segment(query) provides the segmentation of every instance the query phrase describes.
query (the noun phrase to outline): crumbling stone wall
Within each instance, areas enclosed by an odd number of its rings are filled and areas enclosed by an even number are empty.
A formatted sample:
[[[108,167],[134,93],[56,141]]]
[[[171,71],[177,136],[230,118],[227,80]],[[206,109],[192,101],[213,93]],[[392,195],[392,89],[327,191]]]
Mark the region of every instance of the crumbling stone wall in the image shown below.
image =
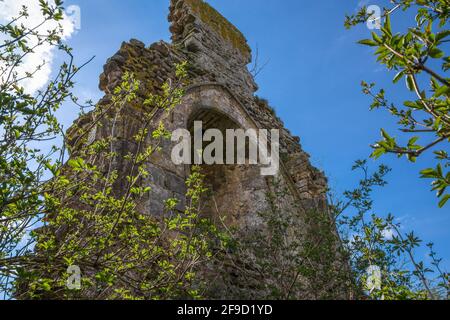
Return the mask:
[[[302,150],[299,138],[292,135],[273,111],[267,101],[258,98],[255,94],[258,88],[247,66],[251,61],[251,50],[241,32],[214,9],[202,0],[171,0],[169,20],[172,34],[172,44],[161,41],[148,46],[135,39],[123,43],[118,52],[106,62],[100,78],[100,89],[106,93],[99,103],[99,107],[110,101],[113,90],[120,83],[122,75],[127,71],[132,72],[141,83],[138,95],[143,99],[151,92],[157,93],[165,80],[174,76],[174,64],[184,61],[188,61],[190,86],[181,104],[169,115],[155,110],[153,129],[162,121],[169,131],[189,127],[189,123],[196,114],[214,113],[224,115],[239,127],[245,129],[253,128],[280,129],[281,170],[275,179],[289,192],[285,201],[285,210],[323,210],[326,205],[327,182],[324,174],[311,165],[308,154]],[[224,166],[205,168],[214,197],[206,205],[207,213],[215,218],[219,214],[226,217],[226,223],[235,227],[259,229],[263,223],[258,213],[270,209],[267,193],[272,191],[271,178],[261,177],[257,166]],[[173,145],[168,141],[160,153],[154,156],[147,165],[151,175],[146,182],[153,188],[139,206],[140,210],[148,214],[159,215],[163,210],[164,201],[170,198],[180,198],[179,210],[184,207],[185,180],[190,171],[189,166],[178,166],[172,163],[170,155]],[[134,146],[133,138],[140,126],[140,115],[144,106],[137,104],[128,106],[124,116],[120,119],[115,129],[117,153],[125,156]],[[107,136],[110,129],[107,120],[102,120],[101,125],[91,131],[88,140],[92,141]],[[90,113],[77,120],[76,127],[85,127],[94,120]],[[77,129],[68,132],[73,142],[77,140]],[[124,168],[122,163],[116,163],[115,167],[120,173]]]
[[[108,60],[100,77],[100,88],[106,94],[99,104],[108,102],[115,87],[120,83],[122,74],[127,71],[132,72],[141,82],[140,92],[143,99],[150,92],[158,92],[164,81],[173,76],[175,63],[188,61],[191,86],[184,100],[184,104],[200,93],[203,98],[210,92],[217,94],[215,101],[193,101],[191,105],[203,103],[203,107],[217,108],[230,115],[221,100],[229,100],[233,105],[233,117],[244,129],[253,128],[279,129],[281,134],[280,148],[282,164],[282,173],[287,182],[292,184],[291,188],[297,199],[304,203],[305,209],[324,206],[327,183],[324,174],[310,164],[309,155],[302,150],[299,137],[295,137],[285,128],[281,120],[277,118],[267,101],[258,98],[255,93],[258,88],[247,66],[251,61],[251,51],[242,33],[215,10],[202,0],[171,0],[169,20],[173,43],[158,42],[146,47],[144,43],[134,39],[123,43],[118,52]],[[140,106],[130,106],[130,116],[122,120],[124,130],[122,138],[131,143],[134,128],[138,128],[137,123]],[[186,120],[195,108],[188,106],[181,113],[182,107],[176,109],[174,117],[178,116]],[[164,170],[177,174],[184,178],[186,172],[181,173],[180,168],[167,168],[163,166]],[[182,127],[186,127],[180,119],[174,122]],[[84,119],[78,121],[89,123],[88,116]],[[155,117],[155,123],[162,119]],[[177,129],[173,124],[168,126]],[[98,132],[97,139],[102,134]]]

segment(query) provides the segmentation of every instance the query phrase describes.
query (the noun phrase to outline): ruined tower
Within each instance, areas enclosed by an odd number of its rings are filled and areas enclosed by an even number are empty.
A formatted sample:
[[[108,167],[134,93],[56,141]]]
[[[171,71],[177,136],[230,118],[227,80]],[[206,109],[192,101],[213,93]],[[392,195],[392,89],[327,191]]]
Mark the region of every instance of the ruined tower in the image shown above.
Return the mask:
[[[118,52],[108,60],[100,77],[100,89],[105,92],[105,96],[99,104],[110,99],[114,89],[120,82],[124,71],[132,72],[142,84],[141,90],[143,98],[150,92],[158,91],[163,82],[173,74],[175,64],[187,60],[189,67],[189,87],[181,105],[175,109],[169,120],[161,113],[157,113],[154,118],[155,128],[162,119],[169,131],[181,128],[189,129],[194,120],[202,120],[207,126],[216,128],[227,127],[251,128],[280,129],[280,178],[289,189],[293,200],[302,204],[305,209],[317,208],[324,205],[327,186],[325,176],[310,164],[308,154],[303,151],[299,143],[300,139],[291,135],[266,101],[255,96],[257,85],[247,67],[251,60],[251,50],[241,32],[208,4],[201,0],[171,0],[169,20],[172,37],[172,44],[161,41],[147,47],[141,42],[135,39],[123,43]],[[246,167],[225,167],[219,174],[222,180],[215,182],[216,192],[222,199],[218,206],[233,215],[245,216],[249,214],[246,203],[251,202],[255,211],[263,206],[267,184],[264,177],[260,176],[258,168]],[[184,193],[184,181],[189,172],[189,167],[173,165],[170,156],[171,146],[167,146],[159,157],[152,160],[149,166],[153,176],[153,193],[145,204],[150,212],[161,210],[162,199],[174,196],[182,197]],[[132,138],[139,127],[139,109],[130,106],[127,117],[121,121],[121,127],[115,130],[124,148],[128,145],[132,145]],[[88,115],[78,120],[78,126],[89,125],[90,120]],[[100,139],[103,132],[99,129],[90,133]]]
[[[302,212],[325,210],[326,202],[327,181],[322,172],[311,165],[308,154],[302,150],[299,138],[294,136],[287,130],[266,101],[258,98],[255,94],[258,87],[247,66],[252,60],[251,49],[242,33],[213,8],[202,0],[171,0],[169,17],[172,43],[158,42],[148,46],[137,40],[124,42],[118,52],[108,60],[100,77],[100,88],[105,94],[99,105],[110,100],[114,89],[120,82],[123,74],[128,71],[134,74],[141,83],[139,91],[143,99],[149,92],[157,92],[165,80],[173,76],[175,63],[188,62],[189,80],[190,84],[180,105],[175,108],[169,116],[162,112],[154,112],[153,130],[157,128],[161,120],[169,131],[184,128],[190,131],[194,121],[201,120],[209,128],[280,129],[280,169],[277,177],[263,177],[258,166],[242,165],[204,166],[208,184],[213,198],[207,200],[206,213],[212,217],[223,216],[228,225],[243,229],[256,230],[264,223],[258,213],[271,209],[271,202],[267,195],[272,189],[273,180],[288,192],[283,200],[283,210],[298,210]],[[179,207],[182,211],[186,188],[185,181],[190,172],[190,167],[185,165],[175,165],[171,160],[172,145],[168,141],[160,153],[152,157],[147,164],[150,175],[147,182],[152,188],[139,205],[140,210],[147,214],[157,215],[164,210],[164,201],[170,198],[180,199]],[[130,105],[115,128],[117,153],[124,155],[134,146],[133,138],[140,126],[142,108]],[[101,139],[109,128],[107,122],[89,132],[89,140]],[[77,127],[86,127],[94,121],[88,113],[77,121]],[[121,172],[123,163],[115,163],[116,169]]]

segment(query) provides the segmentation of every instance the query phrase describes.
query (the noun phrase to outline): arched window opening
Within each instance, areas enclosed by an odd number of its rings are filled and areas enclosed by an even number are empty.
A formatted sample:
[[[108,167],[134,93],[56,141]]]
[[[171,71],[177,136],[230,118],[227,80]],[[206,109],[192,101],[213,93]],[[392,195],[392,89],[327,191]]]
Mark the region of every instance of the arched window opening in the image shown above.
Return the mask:
[[[205,182],[208,192],[204,204],[203,212],[207,217],[212,218],[215,222],[219,222],[218,218],[224,218],[227,225],[231,226],[240,225],[246,222],[241,220],[248,217],[248,212],[251,212],[252,198],[254,190],[264,188],[264,183],[259,174],[259,168],[256,166],[229,164],[211,164],[213,165],[201,164],[201,168],[206,177]],[[218,129],[222,134],[224,139],[223,148],[223,155],[226,155],[226,130],[231,129],[241,129],[241,126],[227,115],[213,108],[202,108],[194,113],[188,120],[188,129],[191,133],[191,137],[194,137],[194,124],[197,120],[202,122],[202,135],[209,129]],[[193,156],[195,151],[193,139],[192,140],[192,148]],[[203,142],[203,150],[207,145],[212,142]]]

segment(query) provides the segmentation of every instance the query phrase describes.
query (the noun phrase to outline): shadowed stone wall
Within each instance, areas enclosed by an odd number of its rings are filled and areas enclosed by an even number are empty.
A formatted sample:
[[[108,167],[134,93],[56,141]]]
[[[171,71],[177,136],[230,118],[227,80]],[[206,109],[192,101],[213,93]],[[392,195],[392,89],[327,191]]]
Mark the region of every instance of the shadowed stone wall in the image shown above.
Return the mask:
[[[270,210],[267,193],[272,191],[271,183],[275,178],[289,193],[284,200],[286,210],[320,210],[326,207],[327,182],[324,174],[310,164],[309,155],[302,150],[299,138],[292,135],[274,113],[268,102],[255,96],[257,86],[247,66],[251,61],[251,50],[241,32],[210,6],[201,0],[171,0],[169,20],[172,34],[172,44],[161,41],[148,46],[135,39],[123,43],[118,52],[106,62],[100,78],[100,89],[106,93],[99,103],[99,107],[108,102],[115,87],[120,83],[122,75],[127,71],[132,72],[141,83],[139,94],[143,100],[150,92],[157,92],[165,80],[174,77],[174,64],[188,60],[190,86],[181,104],[168,115],[161,111],[156,111],[154,117],[154,130],[161,120],[169,131],[181,128],[189,129],[190,122],[203,119],[207,114],[215,114],[216,122],[221,123],[220,115],[223,115],[223,122],[230,121],[240,128],[247,129],[251,128],[280,129],[281,168],[278,177],[270,178],[261,176],[258,166],[204,166],[208,185],[213,192],[206,202],[205,214],[215,218],[224,215],[226,224],[236,227],[257,230],[264,226],[258,212]],[[147,165],[151,175],[147,182],[153,189],[139,205],[139,209],[147,214],[158,215],[163,211],[164,201],[173,197],[180,199],[179,210],[184,208],[185,179],[190,173],[190,166],[176,166],[171,160],[172,142],[162,146],[162,152],[154,156]],[[130,105],[115,128],[117,153],[123,156],[134,149],[133,137],[140,127],[142,105]],[[111,129],[109,123],[105,120],[89,134],[91,141],[107,136]],[[78,127],[86,126],[93,121],[91,113],[77,120]],[[116,163],[115,168],[120,172],[125,170],[123,163]],[[76,129],[68,134],[76,141]],[[147,142],[152,143],[151,136]]]

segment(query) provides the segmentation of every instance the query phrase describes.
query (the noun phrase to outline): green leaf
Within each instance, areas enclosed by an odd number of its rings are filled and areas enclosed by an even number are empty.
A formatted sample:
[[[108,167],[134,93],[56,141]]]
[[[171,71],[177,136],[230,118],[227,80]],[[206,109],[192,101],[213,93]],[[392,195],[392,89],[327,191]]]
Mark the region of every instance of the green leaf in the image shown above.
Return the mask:
[[[450,194],[445,195],[440,201],[439,204],[439,208],[443,208],[450,199]]]
[[[415,144],[419,139],[419,137],[414,137],[410,139],[408,143],[408,146],[414,146]]]
[[[374,41],[378,44],[382,44],[383,42],[381,38],[374,32],[372,32],[372,36]]]
[[[392,140],[392,137],[383,129],[381,129],[381,134],[384,139],[388,141]]]
[[[371,158],[375,159],[379,159],[380,157],[386,153],[386,150],[383,148],[378,148],[372,153]]]
[[[421,174],[421,178],[437,178],[438,176],[435,170],[436,169],[430,168],[423,170],[419,173]]]
[[[444,30],[446,31],[438,32],[436,36],[436,40],[438,41],[442,40],[448,36],[450,36],[450,30]]]
[[[445,55],[443,51],[435,47],[436,48],[431,49],[429,53],[429,55],[431,58],[438,59],[444,57],[444,55]]]
[[[405,106],[410,108],[419,109],[419,108],[416,102],[410,101],[405,101],[404,104]]]
[[[406,82],[407,88],[411,91],[415,90],[414,89],[414,81],[412,75],[408,75],[406,78]]]
[[[390,14],[388,14],[386,15],[386,19],[385,23],[384,28],[389,35],[392,35],[391,20]]]
[[[399,71],[401,72],[397,73],[398,74],[394,77],[393,82],[396,83],[404,76],[405,72],[406,71]]]
[[[86,166],[85,165],[84,160],[80,158],[76,158],[78,159],[71,159],[68,161],[68,165],[73,169],[81,169]]]
[[[436,90],[434,96],[436,97],[438,97],[442,96],[442,95],[450,92],[450,88],[444,85],[445,86],[440,87]]]
[[[370,46],[377,46],[377,43],[369,39],[366,39],[358,41],[359,44]]]

